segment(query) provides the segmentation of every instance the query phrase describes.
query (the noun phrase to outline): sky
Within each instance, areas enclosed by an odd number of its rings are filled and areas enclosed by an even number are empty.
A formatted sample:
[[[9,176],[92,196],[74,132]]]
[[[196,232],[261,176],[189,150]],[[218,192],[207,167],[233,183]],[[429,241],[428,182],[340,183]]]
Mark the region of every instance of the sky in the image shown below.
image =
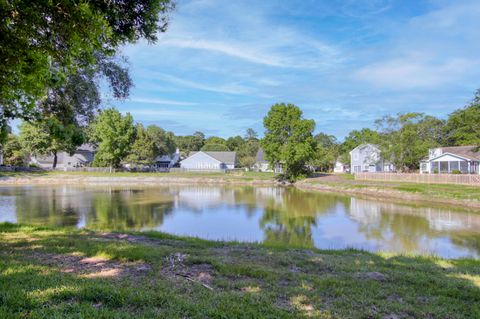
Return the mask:
[[[252,128],[263,135],[263,118],[273,104],[282,102],[295,104],[303,110],[305,118],[315,119],[316,131],[331,134],[342,140],[351,130],[374,126],[374,120],[383,116],[409,112],[422,112],[443,118],[456,109],[467,104],[480,84],[480,1],[410,0],[261,0],[177,0],[177,8],[171,13],[169,29],[153,45],[142,41],[122,48],[122,54],[127,57],[134,84],[129,100],[109,102],[124,112],[130,112],[137,121],[146,125],[156,124],[179,135],[202,131],[208,136],[214,135],[225,137],[244,134],[247,128]]]

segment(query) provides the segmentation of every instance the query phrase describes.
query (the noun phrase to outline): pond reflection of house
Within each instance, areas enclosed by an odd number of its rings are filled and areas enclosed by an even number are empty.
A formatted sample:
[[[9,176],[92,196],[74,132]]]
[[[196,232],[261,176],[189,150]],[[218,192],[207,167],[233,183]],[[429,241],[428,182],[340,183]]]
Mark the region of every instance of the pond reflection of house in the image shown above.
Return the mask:
[[[480,228],[480,215],[448,209],[428,207],[417,207],[379,201],[367,200],[351,197],[350,214],[353,219],[363,224],[368,224],[379,223],[383,215],[394,214],[422,218],[428,221],[429,229],[437,231],[454,231],[473,230],[478,231]]]
[[[233,204],[235,201],[234,190],[221,187],[182,187],[176,194],[175,201],[177,205],[185,205],[193,209],[201,209],[224,204],[229,203]]]
[[[257,201],[273,200],[276,204],[280,204],[284,201],[284,197],[285,189],[278,187],[257,187],[259,188],[255,188],[255,194]]]

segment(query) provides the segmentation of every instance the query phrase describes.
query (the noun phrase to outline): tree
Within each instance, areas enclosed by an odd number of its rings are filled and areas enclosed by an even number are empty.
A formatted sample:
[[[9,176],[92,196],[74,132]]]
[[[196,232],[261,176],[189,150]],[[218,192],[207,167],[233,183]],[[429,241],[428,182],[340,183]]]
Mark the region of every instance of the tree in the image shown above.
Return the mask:
[[[339,146],[335,136],[322,133],[318,133],[314,138],[317,144],[317,147],[314,158],[310,162],[311,165],[324,172],[331,171],[339,154]]]
[[[229,150],[232,151],[237,151],[245,144],[245,140],[240,136],[236,135],[238,136],[233,137],[229,137],[226,141],[226,144]]]
[[[124,116],[114,108],[109,108],[102,111],[96,119],[92,123],[89,129],[89,140],[98,146],[93,165],[100,166],[106,165],[110,167],[119,167],[121,162],[129,153],[130,149],[135,137],[135,129],[132,116],[128,113]]]
[[[57,167],[58,153],[64,151],[71,154],[75,152],[76,148],[84,142],[84,132],[72,124],[64,125],[56,117],[50,117],[45,119],[30,123],[24,121],[20,126],[20,131],[19,140],[25,151],[26,151],[35,156],[53,155],[53,160],[52,169]]]
[[[382,129],[383,138],[380,146],[383,157],[395,165],[396,169],[409,171],[417,169],[419,165],[420,160],[428,154],[428,149],[441,145],[443,138],[443,130],[444,122],[434,117],[426,115],[422,113],[408,113],[396,115],[397,117],[388,116],[376,121],[377,126]]]
[[[258,140],[258,135],[256,131],[251,128],[246,129],[245,140]]]
[[[205,135],[201,132],[196,131],[193,135],[181,136],[175,136],[174,140],[175,140],[176,145],[183,151],[187,153],[187,154],[192,151],[198,151],[203,147],[204,143]]]
[[[6,125],[7,120],[13,118],[21,118],[30,120],[42,117],[40,100],[45,97],[47,89],[61,86],[69,76],[76,74],[78,69],[82,69],[87,66],[96,64],[98,55],[113,56],[119,46],[143,38],[153,43],[157,38],[157,32],[165,32],[167,25],[167,14],[173,7],[173,3],[169,0],[116,1],[98,0],[77,2],[67,1],[1,1],[0,6],[0,58],[0,106],[0,126]]]
[[[445,126],[446,141],[448,145],[454,146],[461,145],[475,145],[480,147],[480,89],[476,91],[475,96],[471,103],[467,106],[452,113],[449,117]]]
[[[208,143],[210,144],[206,144],[200,149],[203,151],[229,151],[228,147],[224,144]]]
[[[17,166],[23,166],[27,164],[27,159],[28,155],[20,143],[19,138],[13,134],[9,134],[3,146],[3,150],[4,164],[8,165]]]
[[[155,125],[149,125],[146,129],[147,134],[150,136],[153,141],[155,148],[155,152],[156,156],[169,155],[175,152],[176,148],[175,137],[172,132],[167,132],[161,128]]]
[[[155,163],[156,155],[156,147],[155,143],[153,139],[141,124],[136,124],[135,139],[131,147],[130,152],[126,158],[127,161],[131,163],[145,165],[150,165]]]
[[[264,119],[265,135],[261,142],[262,147],[264,150],[266,158],[272,167],[281,162],[284,167],[284,175],[288,180],[293,181],[305,173],[305,164],[314,157],[315,149],[315,141],[312,135],[316,123],[312,120],[303,119],[301,109],[294,105],[281,103],[273,105],[267,115]]]

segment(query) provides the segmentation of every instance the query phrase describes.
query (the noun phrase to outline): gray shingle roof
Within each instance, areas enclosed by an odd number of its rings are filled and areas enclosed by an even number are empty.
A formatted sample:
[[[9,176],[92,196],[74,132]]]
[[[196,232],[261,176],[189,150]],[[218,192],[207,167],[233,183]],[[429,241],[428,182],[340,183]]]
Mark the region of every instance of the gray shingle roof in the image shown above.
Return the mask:
[[[235,164],[236,160],[236,152],[229,152],[209,151],[204,151],[206,154],[214,158],[223,163],[228,164]]]
[[[479,149],[475,146],[455,146],[453,147],[441,147],[442,153],[449,153],[461,156],[467,158],[471,159],[480,160],[480,149]]]
[[[267,162],[264,157],[264,152],[262,148],[259,148],[256,155],[256,162],[259,163],[267,163]]]

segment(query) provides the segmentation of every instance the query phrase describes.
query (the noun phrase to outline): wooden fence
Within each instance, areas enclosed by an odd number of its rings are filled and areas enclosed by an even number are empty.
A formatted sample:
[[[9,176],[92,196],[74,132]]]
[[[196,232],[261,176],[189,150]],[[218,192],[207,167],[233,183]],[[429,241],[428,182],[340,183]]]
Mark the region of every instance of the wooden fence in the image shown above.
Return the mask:
[[[374,180],[381,181],[404,182],[418,183],[437,184],[452,184],[471,185],[480,186],[480,175],[472,174],[420,174],[398,173],[355,173],[355,180]]]

